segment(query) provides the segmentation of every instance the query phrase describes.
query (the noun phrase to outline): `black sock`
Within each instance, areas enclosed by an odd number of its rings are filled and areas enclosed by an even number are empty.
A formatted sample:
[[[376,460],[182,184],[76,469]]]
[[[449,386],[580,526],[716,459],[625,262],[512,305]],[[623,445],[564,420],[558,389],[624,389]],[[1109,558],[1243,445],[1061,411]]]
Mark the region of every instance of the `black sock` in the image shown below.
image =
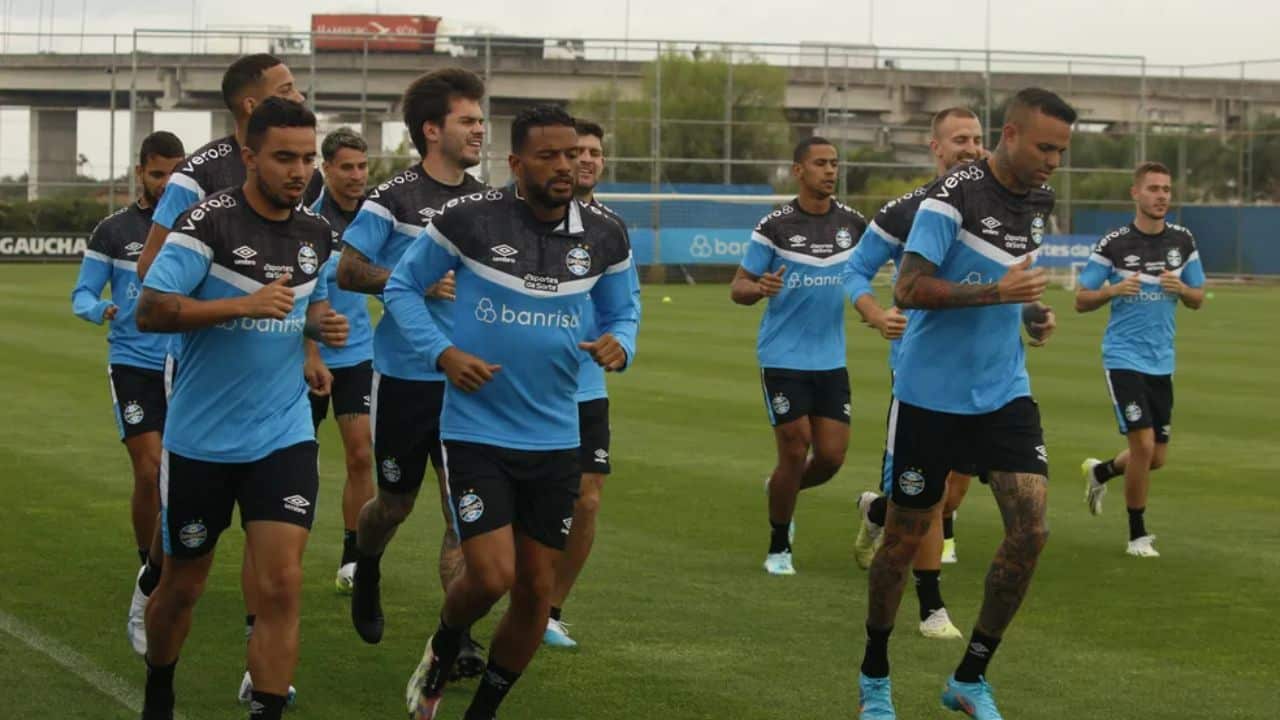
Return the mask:
[[[954,539],[954,514],[944,516],[943,521],[943,536],[944,540],[950,539]]]
[[[790,522],[775,523],[770,520],[771,530],[771,539],[768,553],[773,554],[785,552],[790,552],[789,530]]]
[[[250,704],[249,718],[256,720],[281,720],[287,701],[288,697],[261,692],[255,689],[252,693],[252,700]]]
[[[463,640],[468,632],[468,628],[462,627],[456,628],[448,626],[445,622],[442,615],[431,642],[432,650],[437,659],[440,672],[428,676],[426,681],[431,687],[424,687],[423,691],[429,697],[437,696],[443,692],[443,687],[460,652]]]
[[[346,565],[357,561],[359,554],[357,547],[357,530],[345,529],[343,537],[343,548],[340,565]]]
[[[975,683],[985,674],[987,666],[1000,643],[1000,639],[986,635],[975,629],[973,633],[965,654],[955,673],[955,679],[960,682]]]
[[[1104,483],[1113,478],[1123,474],[1123,470],[1116,467],[1114,458],[1098,464],[1093,469],[1094,477],[1097,482]]]
[[[1131,541],[1147,535],[1144,518],[1145,507],[1136,509],[1129,508],[1128,513],[1130,537]]]
[[[382,553],[368,555],[357,552],[357,562],[356,575],[357,581],[362,578],[368,582],[376,583],[380,581],[380,564],[382,557]]]
[[[245,635],[246,641],[252,637],[256,618],[256,614],[246,614],[245,619]]]
[[[520,678],[521,673],[504,669],[490,660],[471,704],[465,714],[464,720],[491,720],[496,717],[497,709],[514,684]]]
[[[913,570],[917,595],[919,604],[920,621],[926,620],[932,612],[945,607],[943,601],[940,590],[940,570]]]
[[[888,643],[892,628],[880,629],[867,625],[866,630],[867,638],[861,670],[862,674],[870,678],[883,678],[889,676]]]
[[[162,573],[162,566],[152,564],[149,557],[145,560],[144,570],[138,581],[138,585],[143,594],[149,597],[152,593],[157,585]]]
[[[556,621],[560,621],[562,614],[562,608],[553,606],[550,610],[550,618]]]
[[[177,660],[170,664],[161,666],[152,665],[149,659],[144,658],[146,665],[145,704],[148,710],[153,712],[171,710],[174,704],[174,691],[173,684]]]
[[[138,548],[137,551],[138,557],[140,561],[140,565],[145,567],[148,563],[149,557],[149,548]]]
[[[870,503],[867,515],[868,521],[876,525],[883,527],[886,521],[888,498],[882,495],[878,497]]]

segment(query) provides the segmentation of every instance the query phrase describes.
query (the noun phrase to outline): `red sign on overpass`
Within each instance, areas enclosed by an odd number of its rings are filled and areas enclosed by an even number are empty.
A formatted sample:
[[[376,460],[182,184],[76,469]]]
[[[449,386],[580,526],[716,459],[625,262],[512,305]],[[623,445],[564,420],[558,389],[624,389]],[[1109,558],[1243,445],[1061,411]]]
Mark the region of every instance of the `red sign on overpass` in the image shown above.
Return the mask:
[[[370,14],[312,14],[311,30],[317,33],[350,33],[350,36],[330,35],[317,35],[314,40],[314,48],[319,51],[363,51],[366,41],[371,52],[431,53],[434,49],[434,37],[422,37],[434,35],[441,19],[434,16]]]

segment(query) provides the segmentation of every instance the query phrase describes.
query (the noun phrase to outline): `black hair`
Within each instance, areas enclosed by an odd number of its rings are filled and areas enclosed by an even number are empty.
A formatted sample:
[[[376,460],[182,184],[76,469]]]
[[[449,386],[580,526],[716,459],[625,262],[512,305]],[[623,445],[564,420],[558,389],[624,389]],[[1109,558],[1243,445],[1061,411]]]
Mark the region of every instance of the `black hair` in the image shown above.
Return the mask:
[[[140,145],[138,165],[145,166],[149,158],[153,156],[168,158],[183,158],[186,154],[182,142],[175,134],[167,131],[156,131],[145,137]]]
[[[308,127],[314,129],[316,125],[316,117],[305,105],[283,98],[273,96],[267,98],[255,108],[249,119],[246,135],[246,145],[256,152],[260,149],[262,140],[270,128],[287,127]]]
[[[603,144],[604,138],[604,130],[601,125],[590,120],[576,119],[574,124],[579,135],[593,136],[599,139]]]
[[[566,111],[560,107],[552,105],[538,105],[521,111],[512,122],[511,133],[511,151],[518,154],[522,151],[531,129],[541,127],[565,127],[576,128],[575,119]]]
[[[281,60],[272,55],[264,53],[243,56],[230,65],[224,74],[221,86],[222,99],[228,109],[235,115],[237,103],[246,89],[259,81],[267,69],[283,64]]]
[[[464,98],[478,102],[483,98],[485,90],[484,83],[476,74],[462,68],[448,67],[422,75],[409,85],[402,98],[404,122],[415,147],[422,156],[426,157],[427,149],[423,126],[427,121],[442,128],[450,111],[452,101],[457,98]]]
[[[1051,91],[1036,87],[1032,87],[1021,90],[1009,101],[1005,114],[1006,119],[1016,120],[1027,111],[1037,110],[1043,114],[1062,121],[1070,125],[1076,122],[1078,115],[1075,109],[1059,96]]]
[[[364,153],[368,153],[368,146],[365,140],[350,128],[343,126],[326,135],[321,145],[321,153],[324,160],[331,162],[339,150],[345,148],[351,149]]]
[[[793,153],[793,163],[803,163],[808,155],[810,148],[817,146],[826,146],[835,147],[834,143],[823,137],[814,135],[803,139],[795,146]]]

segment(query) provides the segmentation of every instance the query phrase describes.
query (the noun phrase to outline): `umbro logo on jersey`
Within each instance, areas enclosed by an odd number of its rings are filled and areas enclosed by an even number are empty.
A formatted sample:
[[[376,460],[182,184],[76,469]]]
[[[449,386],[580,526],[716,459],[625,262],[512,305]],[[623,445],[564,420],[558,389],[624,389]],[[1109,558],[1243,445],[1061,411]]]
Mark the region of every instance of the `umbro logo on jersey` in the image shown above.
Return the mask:
[[[517,249],[505,244],[501,244],[490,248],[494,256],[490,259],[494,262],[514,264],[516,261],[513,257],[519,253]]]
[[[787,241],[792,248],[803,246],[807,242],[807,238],[805,236],[796,234],[790,237]]]
[[[129,255],[139,254],[142,250],[144,246],[142,243],[135,242],[131,242],[124,247],[124,249]]]
[[[238,259],[233,262],[237,265],[254,265],[257,263],[252,259],[259,255],[257,251],[246,245],[242,245],[231,251]]]
[[[1130,255],[1123,258],[1123,262],[1128,266],[1136,266],[1140,263],[1141,259],[1139,256],[1134,255]]]
[[[998,229],[1002,224],[998,219],[989,216],[980,221],[980,222],[983,227],[982,233],[988,235],[999,235],[1000,233]]]
[[[424,222],[429,221],[440,212],[433,208],[427,208],[423,208],[419,210],[419,214]]]
[[[284,508],[293,512],[306,515],[307,511],[306,508],[311,507],[311,502],[300,495],[295,494],[285,498],[283,498]]]

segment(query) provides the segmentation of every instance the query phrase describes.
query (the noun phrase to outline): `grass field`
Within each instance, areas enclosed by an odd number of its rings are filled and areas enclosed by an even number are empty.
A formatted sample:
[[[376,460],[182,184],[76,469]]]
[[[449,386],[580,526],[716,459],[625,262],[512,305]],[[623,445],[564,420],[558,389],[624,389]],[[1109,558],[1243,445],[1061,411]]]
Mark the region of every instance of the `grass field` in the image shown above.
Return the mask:
[[[855,406],[849,461],[835,480],[800,499],[795,578],[768,578],[760,569],[768,533],[760,482],[771,466],[773,446],[760,396],[753,347],[759,310],[732,306],[723,287],[648,286],[637,366],[612,382],[615,473],[608,482],[596,551],[565,613],[582,645],[577,652],[541,652],[504,707],[503,719],[763,718],[855,718],[857,669],[863,642],[865,576],[851,560],[857,493],[875,484],[887,397],[884,342],[851,321],[849,363]],[[1164,557],[1144,562],[1123,555],[1127,531],[1120,493],[1113,493],[1101,519],[1087,515],[1077,465],[1086,454],[1104,456],[1120,448],[1100,368],[1098,346],[1107,314],[1075,315],[1064,291],[1048,298],[1060,311],[1060,329],[1048,348],[1029,352],[1033,385],[1042,408],[1052,463],[1051,538],[1027,602],[994,661],[989,675],[1008,719],[1275,718],[1280,704],[1280,492],[1276,400],[1280,393],[1280,290],[1221,289],[1199,314],[1181,310],[1174,442],[1168,467],[1157,474],[1147,516]],[[75,319],[68,308],[73,266],[0,266],[0,392],[6,417],[0,440],[0,570],[0,715],[9,718],[133,718],[127,699],[140,697],[144,669],[125,641],[124,622],[136,565],[128,521],[129,468],[111,418],[102,330]],[[379,647],[362,644],[349,625],[347,600],[333,593],[332,578],[340,548],[340,446],[332,422],[321,427],[321,508],[307,555],[297,718],[403,718],[402,688],[438,615],[441,597],[434,571],[441,519],[428,495],[394,542],[383,565],[387,636]],[[241,532],[227,532],[178,672],[179,711],[191,719],[243,717],[233,698],[243,669],[242,611],[238,581]],[[914,631],[916,603],[908,594],[891,649],[898,716],[910,720],[951,716],[937,706],[941,683],[960,657],[962,642],[925,641]],[[969,631],[999,528],[991,497],[976,483],[957,523],[961,564],[946,567],[943,589],[958,625]],[[473,686],[449,691],[443,717],[460,718]],[[491,633],[493,616],[477,629],[481,640]]]

